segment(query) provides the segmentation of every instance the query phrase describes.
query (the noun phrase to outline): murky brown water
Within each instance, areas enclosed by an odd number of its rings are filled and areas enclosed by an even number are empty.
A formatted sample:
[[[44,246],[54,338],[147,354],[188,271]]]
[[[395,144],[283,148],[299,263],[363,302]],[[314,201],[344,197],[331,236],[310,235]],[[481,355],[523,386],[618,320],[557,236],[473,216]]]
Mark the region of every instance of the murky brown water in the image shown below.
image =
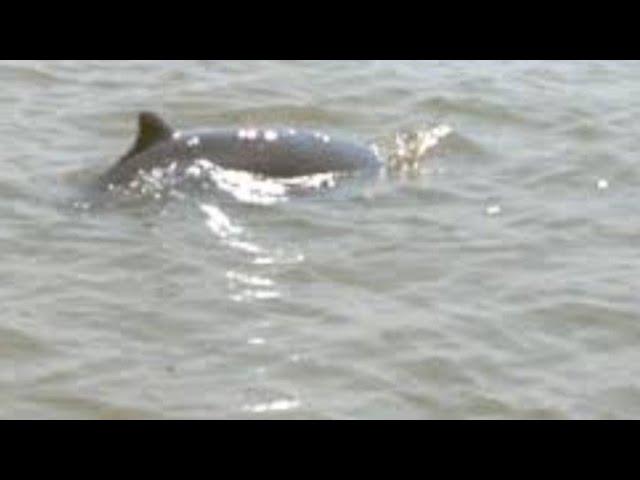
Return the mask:
[[[640,324],[639,175],[640,67],[639,62],[475,62],[77,61],[0,62],[1,215],[0,418],[624,418],[640,416]],[[134,134],[137,111],[156,110],[180,127],[283,124],[339,133],[358,141],[392,146],[398,131],[429,132],[447,125],[452,131],[431,146],[423,172],[394,175],[316,195],[292,196],[266,182],[247,190],[247,178],[223,178],[207,193],[117,203],[101,209],[83,209],[82,186],[128,148]]]

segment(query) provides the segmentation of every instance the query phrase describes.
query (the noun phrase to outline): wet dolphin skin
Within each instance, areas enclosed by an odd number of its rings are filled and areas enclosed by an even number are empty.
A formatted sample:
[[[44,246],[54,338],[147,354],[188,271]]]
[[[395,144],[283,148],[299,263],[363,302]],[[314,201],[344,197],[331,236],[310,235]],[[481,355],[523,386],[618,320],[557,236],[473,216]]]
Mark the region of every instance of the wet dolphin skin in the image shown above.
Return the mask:
[[[286,178],[332,172],[349,172],[359,170],[380,168],[381,160],[370,148],[334,138],[320,132],[306,131],[289,128],[265,129],[218,129],[202,131],[182,132],[175,130],[156,114],[144,111],[139,116],[138,135],[132,148],[109,170],[101,178],[101,184],[106,185],[125,184],[134,180],[140,171],[148,172],[156,168],[171,168],[178,172],[184,171],[197,161],[204,159],[226,169],[240,170],[275,178]]]

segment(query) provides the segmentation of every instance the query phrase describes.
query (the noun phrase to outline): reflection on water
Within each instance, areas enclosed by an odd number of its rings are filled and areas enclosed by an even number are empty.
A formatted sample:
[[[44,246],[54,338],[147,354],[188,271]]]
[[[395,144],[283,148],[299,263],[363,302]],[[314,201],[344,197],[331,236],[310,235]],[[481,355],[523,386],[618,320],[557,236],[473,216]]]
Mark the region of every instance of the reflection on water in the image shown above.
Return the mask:
[[[335,188],[340,175],[332,172],[299,177],[278,179],[266,178],[249,172],[228,170],[217,166],[208,160],[202,158],[187,170],[187,176],[194,179],[212,183],[221,191],[231,194],[235,200],[248,204],[267,206],[290,200],[292,195],[299,195],[302,191],[307,195],[312,195],[314,191]],[[203,203],[200,208],[207,218],[206,223],[211,232],[229,247],[254,256],[250,263],[257,266],[297,263],[304,261],[304,253],[283,252],[281,247],[276,247],[271,251],[245,239],[247,233],[244,228],[234,224],[230,218],[217,206]],[[387,149],[386,156],[389,160],[388,167],[399,171],[417,165],[430,148],[434,147],[453,130],[447,126],[439,126],[433,129],[397,134],[395,150]],[[272,300],[280,298],[282,294],[273,280],[267,277],[229,269],[226,274],[230,291],[230,299],[239,302],[253,300]],[[151,176],[157,189],[163,188],[158,181],[171,175],[176,169],[170,165],[167,174],[159,172],[152,172]],[[175,187],[175,180],[169,180],[170,187]],[[254,131],[250,130],[242,135],[248,135]],[[381,148],[374,144],[377,151]]]
[[[291,410],[296,408],[300,406],[300,402],[297,400],[292,400],[282,399],[267,403],[263,403],[257,404],[250,406],[244,406],[243,409],[254,413],[262,413],[272,411],[280,411]]]
[[[210,230],[217,236],[224,239],[234,234],[240,234],[243,230],[241,227],[233,225],[228,217],[217,207],[213,205],[209,205],[201,204],[200,207],[207,216],[207,219],[206,223]]]

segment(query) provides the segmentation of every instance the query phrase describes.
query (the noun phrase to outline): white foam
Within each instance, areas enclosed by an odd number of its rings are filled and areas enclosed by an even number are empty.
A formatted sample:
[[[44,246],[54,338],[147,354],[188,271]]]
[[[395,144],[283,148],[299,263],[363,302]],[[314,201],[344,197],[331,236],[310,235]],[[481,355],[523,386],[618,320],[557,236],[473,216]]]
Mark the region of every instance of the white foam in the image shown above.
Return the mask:
[[[420,130],[404,133],[400,132],[396,133],[395,140],[395,150],[391,156],[392,162],[402,170],[407,169],[414,169],[417,165],[413,165],[424,156],[428,150],[436,146],[441,140],[449,135],[453,132],[452,128],[446,125],[441,125],[429,130]]]
[[[453,130],[450,126],[446,125],[442,125],[437,127],[432,130],[433,135],[437,137],[438,138],[443,138],[449,135]]]
[[[202,169],[197,165],[195,164],[190,166],[185,170],[185,174],[190,177],[195,178],[199,178],[202,173]]]
[[[197,166],[204,170],[209,170],[213,169],[215,165],[210,161],[206,159],[197,159],[195,163]]]

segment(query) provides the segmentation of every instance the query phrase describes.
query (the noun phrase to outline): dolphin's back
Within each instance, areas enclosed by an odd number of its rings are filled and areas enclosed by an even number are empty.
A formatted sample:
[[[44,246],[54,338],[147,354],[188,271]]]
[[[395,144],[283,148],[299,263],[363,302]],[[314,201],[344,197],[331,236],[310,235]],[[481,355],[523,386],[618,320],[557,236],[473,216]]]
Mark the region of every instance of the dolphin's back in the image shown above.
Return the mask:
[[[242,170],[273,177],[293,177],[327,172],[352,171],[379,165],[379,160],[372,150],[343,140],[332,138],[325,134],[307,131],[297,131],[289,129],[261,130],[224,130],[192,136],[198,139],[195,153],[224,168]]]
[[[172,166],[179,172],[185,170],[197,160],[207,160],[225,169],[241,170],[266,176],[285,178],[331,172],[346,172],[380,167],[380,160],[371,149],[318,132],[289,129],[226,129],[186,132],[176,132],[157,116],[151,113],[142,113],[139,118],[139,132],[135,143],[126,155],[102,177],[103,184],[119,184],[129,182],[141,171],[150,171],[155,168],[166,168]]]

